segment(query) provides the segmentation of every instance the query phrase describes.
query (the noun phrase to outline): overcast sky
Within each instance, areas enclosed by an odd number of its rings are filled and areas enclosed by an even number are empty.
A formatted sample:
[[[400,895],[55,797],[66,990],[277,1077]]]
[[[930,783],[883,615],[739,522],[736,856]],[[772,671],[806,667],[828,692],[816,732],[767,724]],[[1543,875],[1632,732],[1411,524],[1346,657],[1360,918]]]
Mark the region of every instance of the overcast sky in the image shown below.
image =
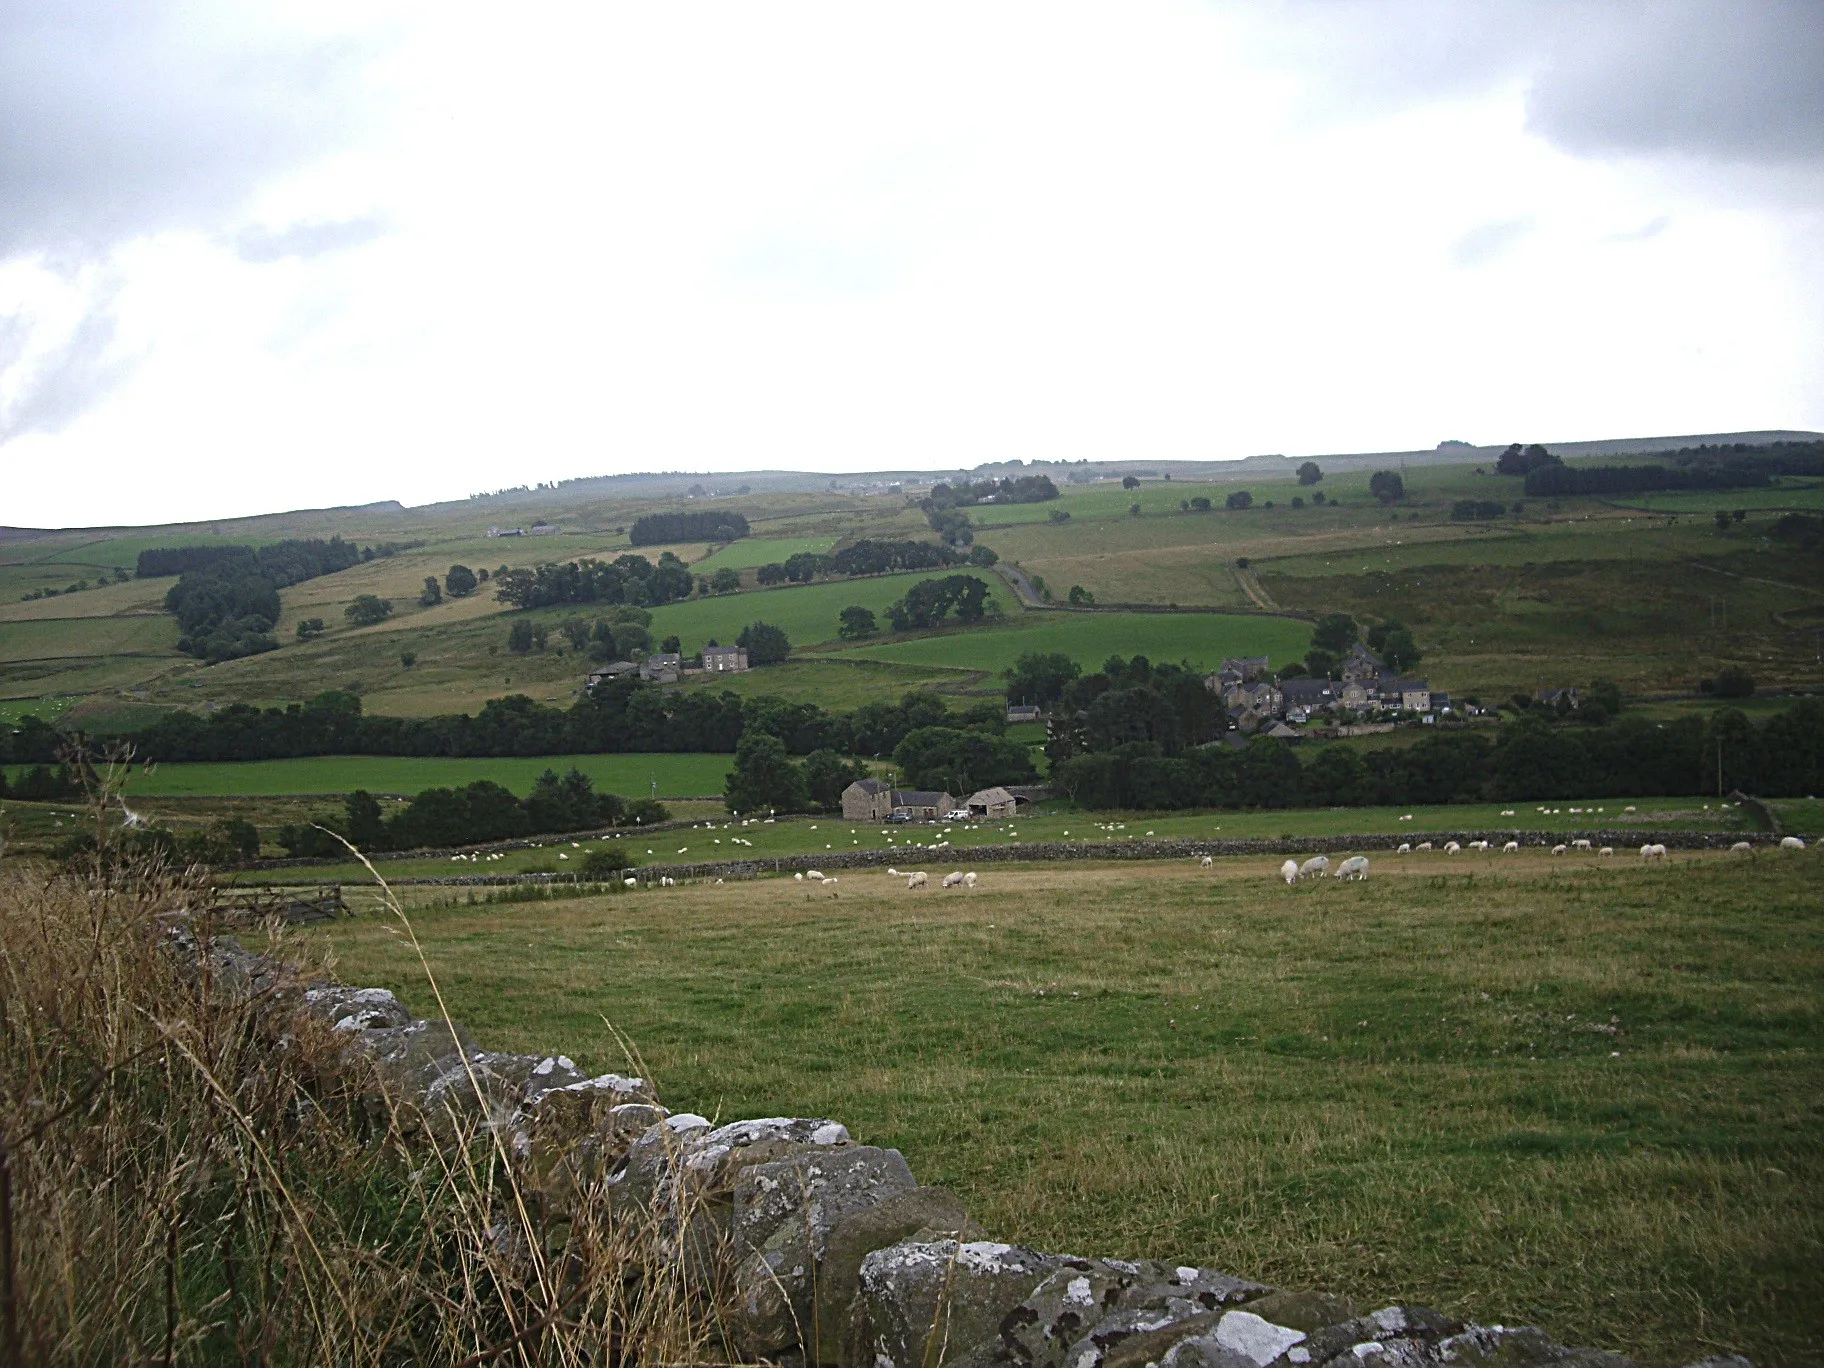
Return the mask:
[[[636,470],[952,468],[1009,458],[1206,458],[1824,425],[1824,4],[1817,0],[1383,0],[829,3],[388,4],[385,0],[14,0],[0,9],[0,523],[45,526],[154,521],[395,498],[412,504],[539,480]]]

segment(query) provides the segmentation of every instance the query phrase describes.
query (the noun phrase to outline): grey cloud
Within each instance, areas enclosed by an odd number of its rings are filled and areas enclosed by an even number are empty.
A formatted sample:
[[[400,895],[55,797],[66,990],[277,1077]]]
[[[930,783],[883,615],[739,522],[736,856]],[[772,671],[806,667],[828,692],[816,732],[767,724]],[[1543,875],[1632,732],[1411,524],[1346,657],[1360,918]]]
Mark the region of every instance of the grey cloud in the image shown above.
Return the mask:
[[[349,220],[299,223],[281,230],[248,227],[235,237],[234,246],[238,255],[248,263],[265,264],[288,258],[310,258],[363,245],[386,233],[386,225],[376,217],[362,217]]]
[[[1576,154],[1674,155],[1757,164],[1824,161],[1824,4],[1816,0],[1474,0],[1352,0],[1295,0],[1262,10],[1266,45],[1283,61],[1306,67],[1341,110],[1376,104],[1400,106],[1478,93],[1511,80],[1526,84],[1528,127],[1555,144]]]
[[[356,105],[347,86],[360,56],[351,45],[245,35],[245,9],[212,10],[201,0],[15,0],[0,7],[0,246],[0,257],[41,250],[55,254],[99,254],[126,237],[176,226],[209,226],[235,210],[262,180],[337,144],[349,132]]]
[[[47,355],[28,362],[21,355],[27,327],[19,318],[7,318],[0,326],[0,383],[17,377],[4,408],[0,410],[0,444],[30,432],[57,432],[96,404],[126,377],[131,364],[111,353],[117,327],[111,297],[92,308],[60,346]]]
[[[1489,263],[1504,255],[1533,230],[1534,224],[1532,218],[1518,218],[1480,225],[1461,236],[1452,247],[1451,256],[1454,263],[1461,267],[1474,267]]]
[[[1824,159],[1824,5],[1813,0],[1662,0],[1652,4],[1591,6],[1556,31],[1546,63],[1535,75],[1528,99],[1529,126],[1557,144],[1577,153],[1676,153],[1724,161],[1775,162]]]

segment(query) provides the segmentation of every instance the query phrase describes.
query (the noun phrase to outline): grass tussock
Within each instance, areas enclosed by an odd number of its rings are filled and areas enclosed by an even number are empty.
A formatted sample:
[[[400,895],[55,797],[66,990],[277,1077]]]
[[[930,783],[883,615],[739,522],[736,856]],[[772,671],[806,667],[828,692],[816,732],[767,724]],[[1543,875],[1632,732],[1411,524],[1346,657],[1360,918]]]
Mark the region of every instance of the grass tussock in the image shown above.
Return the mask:
[[[559,1210],[517,1169],[501,1136],[476,1122],[486,1108],[452,1109],[436,1143],[327,1025],[296,1015],[302,977],[255,961],[194,953],[214,933],[208,888],[195,874],[102,864],[52,878],[0,865],[0,1364],[408,1364],[694,1362],[717,1356],[715,1321],[664,1234],[645,1218],[614,1213],[598,1180],[566,1192]],[[305,948],[271,929],[252,938],[273,960],[302,964]]]

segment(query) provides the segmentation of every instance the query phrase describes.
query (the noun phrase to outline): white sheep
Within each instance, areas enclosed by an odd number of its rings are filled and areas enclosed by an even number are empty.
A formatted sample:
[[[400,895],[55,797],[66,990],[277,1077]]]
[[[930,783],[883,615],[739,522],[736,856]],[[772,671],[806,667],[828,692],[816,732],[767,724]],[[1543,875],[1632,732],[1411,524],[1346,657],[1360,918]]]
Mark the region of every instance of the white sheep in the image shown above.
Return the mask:
[[[1613,857],[1614,851],[1612,847],[1604,846],[1597,851],[1598,857]]]
[[[893,877],[899,877],[899,872],[896,868],[890,867],[886,872]]]
[[[800,883],[804,882],[804,875],[801,871],[793,874],[794,881]]]
[[[973,872],[968,872],[964,874],[963,883],[966,888],[973,890],[976,886],[978,882],[978,875]]]
[[[1643,860],[1664,860],[1667,855],[1667,849],[1665,845],[1656,843],[1651,843],[1642,846],[1640,852]]]
[[[1396,853],[1403,855],[1411,853],[1413,848],[1411,843],[1402,843],[1397,849]]]
[[[1213,858],[1207,854],[1201,857],[1200,864],[1202,868],[1213,868]]]
[[[1590,851],[1592,842],[1584,838],[1579,838],[1572,841],[1571,845],[1573,849],[1581,851]]]
[[[1753,849],[1751,843],[1744,841],[1737,841],[1730,846],[1730,853],[1753,854]]]
[[[676,881],[669,876],[661,876],[661,887],[676,887]]]
[[[928,885],[928,876],[925,871],[910,872],[907,876],[907,886],[908,890],[925,887]]]
[[[637,878],[629,877],[624,879],[624,886],[631,888],[636,887],[638,883]]]
[[[1434,850],[1433,842],[1427,841],[1418,844],[1415,849],[1420,852],[1430,852]]]
[[[1555,856],[1562,856],[1567,852],[1568,848],[1565,844],[1560,843],[1553,846],[1551,853]]]
[[[821,871],[813,869],[806,872],[805,878],[813,882],[822,882],[825,877]]]
[[[953,871],[942,878],[940,888],[947,889],[961,885],[963,881],[963,875],[961,871]]]
[[[1783,836],[1780,841],[1779,848],[1787,850],[1803,850],[1807,847],[1802,839],[1795,836]]]
[[[1318,855],[1307,860],[1299,867],[1298,874],[1299,878],[1308,877],[1323,877],[1327,874],[1330,862],[1326,856]]]
[[[1340,880],[1365,880],[1368,876],[1370,862],[1366,856],[1357,855],[1345,860],[1339,867],[1335,876]]]
[[[1291,885],[1296,881],[1299,875],[1299,866],[1295,860],[1287,859],[1280,868],[1280,874],[1286,884]]]
[[[1461,848],[1460,844],[1453,840],[1446,843],[1444,847],[1444,852],[1448,855],[1454,855],[1460,852]]]
[[[1518,853],[1520,849],[1520,843],[1516,840],[1509,840],[1503,847],[1503,853]]]
[[[1486,852],[1490,847],[1490,843],[1486,840],[1477,840],[1470,843],[1470,848],[1482,852]]]

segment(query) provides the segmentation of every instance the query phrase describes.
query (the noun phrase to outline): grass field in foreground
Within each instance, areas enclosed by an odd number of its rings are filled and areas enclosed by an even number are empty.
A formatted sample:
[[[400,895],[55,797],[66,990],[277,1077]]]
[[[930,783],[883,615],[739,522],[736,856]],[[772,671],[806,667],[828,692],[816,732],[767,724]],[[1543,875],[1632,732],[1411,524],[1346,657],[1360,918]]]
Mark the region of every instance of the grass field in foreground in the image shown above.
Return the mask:
[[[1009,668],[1024,653],[1063,652],[1087,669],[1098,668],[1110,655],[1143,655],[1156,662],[1188,661],[1194,666],[1213,669],[1227,656],[1268,655],[1276,665],[1303,656],[1310,646],[1310,624],[1286,618],[1232,614],[1073,613],[1056,611],[1027,611],[1014,615],[1001,627],[852,648],[836,657],[948,666],[996,672]]]
[[[1513,818],[1499,805],[1160,814],[1054,812],[1015,821],[894,825],[859,824],[828,816],[742,822],[721,814],[693,828],[654,833],[631,831],[599,839],[627,844],[636,863],[697,863],[862,850],[905,852],[904,867],[938,869],[967,864],[969,851],[980,847],[1058,841],[1121,843],[1148,837],[1221,840],[1362,835],[1364,851],[1389,852],[1398,839],[1422,841],[1428,831],[1503,828],[1556,834],[1600,825],[1642,829],[1732,829],[1741,821],[1736,810],[1700,800],[1636,800],[1637,813],[1624,813],[1627,800],[1603,800],[1606,811],[1556,804],[1543,814],[1536,804],[1515,805]],[[571,857],[567,838],[477,861],[445,855],[375,859],[383,878],[417,878],[472,873],[565,872]],[[308,877],[367,879],[366,869],[353,863],[310,870]],[[295,871],[280,870],[240,876],[271,881],[298,877]],[[1414,864],[1451,858],[1439,853],[1408,856]],[[1459,855],[1457,861],[1507,860],[1513,857]]]
[[[1165,865],[991,870],[974,896],[845,877],[837,897],[783,881],[683,887],[562,902],[414,911],[416,932],[453,1013],[491,1049],[562,1050],[595,1068],[626,1068],[605,1021],[635,1041],[669,1105],[723,1119],[780,1114],[839,1117],[859,1140],[902,1148],[921,1181],[951,1185],[992,1232],[1046,1249],[1197,1261],[1277,1283],[1349,1294],[1367,1308],[1406,1298],[1488,1322],[1541,1324],[1567,1342],[1599,1345],[1670,1366],[1731,1346],[1763,1364],[1817,1362],[1824,1347],[1824,922],[1817,914],[1814,859],[1679,857],[1669,866],[1566,864],[1538,854],[1496,870],[1381,871],[1366,884],[1277,885],[1265,860],[1222,861],[1212,872]],[[435,1009],[408,945],[376,916],[323,931],[348,982],[391,986],[421,1012]]]
[[[465,785],[479,779],[490,779],[524,796],[539,774],[550,768],[561,774],[574,766],[590,776],[599,790],[631,797],[647,797],[656,778],[658,797],[720,794],[733,756],[701,753],[643,754],[595,754],[517,758],[475,758],[336,756],[241,762],[159,764],[151,773],[134,773],[128,785],[129,797],[178,796],[257,796],[303,794],[344,794],[358,788],[378,793],[415,794],[429,787]]]

